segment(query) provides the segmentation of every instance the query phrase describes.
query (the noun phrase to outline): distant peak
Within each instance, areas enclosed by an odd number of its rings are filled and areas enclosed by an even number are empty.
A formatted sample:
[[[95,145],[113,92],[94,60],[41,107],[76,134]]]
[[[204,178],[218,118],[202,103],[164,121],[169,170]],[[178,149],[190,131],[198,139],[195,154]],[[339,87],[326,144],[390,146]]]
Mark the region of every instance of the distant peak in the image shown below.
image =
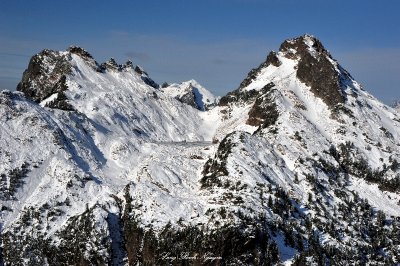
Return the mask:
[[[187,88],[197,87],[201,87],[201,86],[196,80],[192,79],[189,80],[184,82],[181,83],[183,84],[185,84],[189,87]]]
[[[162,91],[165,93],[181,102],[191,106],[201,111],[209,110],[214,107],[219,99],[210,92],[194,79],[189,79],[191,80],[184,81],[180,83],[176,83],[170,84],[166,83],[162,85]]]
[[[198,84],[198,83],[195,79],[191,79],[186,82],[193,84]]]

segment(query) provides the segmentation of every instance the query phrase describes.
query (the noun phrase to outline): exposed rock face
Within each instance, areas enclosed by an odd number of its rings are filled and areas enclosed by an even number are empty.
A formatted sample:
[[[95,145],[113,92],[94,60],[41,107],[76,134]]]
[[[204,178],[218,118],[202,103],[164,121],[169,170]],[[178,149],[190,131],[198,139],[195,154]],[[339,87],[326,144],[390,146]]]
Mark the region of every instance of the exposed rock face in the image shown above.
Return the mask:
[[[65,76],[71,72],[70,65],[68,62],[68,56],[67,54],[46,49],[31,58],[27,70],[25,70],[21,81],[17,86],[17,90],[24,92],[25,96],[36,102],[39,102],[56,93],[62,92],[66,90],[65,81]]]
[[[156,89],[160,88],[159,87],[159,86],[156,82],[146,75],[143,75],[142,78],[143,81],[148,85]]]
[[[320,41],[313,37],[308,35],[305,35],[294,39],[287,40],[280,46],[280,51],[284,53],[286,57],[299,59],[297,74],[298,78],[307,85],[311,87],[311,91],[318,97],[320,98],[330,107],[345,101],[345,97],[342,90],[347,77],[347,72],[342,73],[337,69],[329,52],[324,47]]]
[[[309,54],[307,54],[300,60],[297,74],[298,78],[311,87],[311,91],[318,97],[319,97],[329,106],[333,106],[339,103],[343,103],[345,99],[342,94],[340,88],[340,84],[339,73],[336,72],[331,63],[327,58],[323,57],[318,60]]]
[[[71,46],[66,50],[72,54],[75,54],[79,56],[92,66],[93,68],[97,68],[98,63],[95,60],[91,54],[84,49],[78,46]]]
[[[103,72],[107,70],[110,71],[119,71],[121,70],[121,66],[117,64],[117,63],[114,58],[110,58],[107,62],[101,64],[100,67],[101,71],[103,71]]]
[[[259,92],[255,90],[243,91],[239,90],[241,89],[237,89],[237,90],[230,92],[226,95],[222,97],[221,98],[219,102],[219,106],[226,106],[230,104],[228,103],[241,102],[239,101],[248,102],[255,100],[255,99],[259,93]]]
[[[196,100],[196,96],[194,92],[190,89],[187,93],[182,96],[178,98],[178,100],[191,106],[197,109],[201,109],[202,107],[197,104]]]
[[[259,97],[257,97],[251,109],[248,113],[249,117],[246,123],[253,126],[261,126],[264,128],[274,124],[279,116],[279,112],[277,111],[275,102],[272,95],[271,90],[275,85],[271,82],[264,87],[261,92]]]
[[[46,106],[52,108],[70,111],[74,110],[74,109],[70,103],[68,103],[68,99],[65,94],[64,92],[68,89],[68,87],[66,83],[66,76],[62,76],[60,80],[55,84],[54,88],[57,93],[57,97],[53,100],[46,103]]]
[[[211,109],[215,104],[215,102],[203,102],[203,96],[199,90],[197,89],[199,88],[193,87],[190,83],[189,88],[187,88],[187,93],[175,98],[177,99],[181,102],[191,106],[196,109],[203,111],[205,111]]]
[[[142,76],[142,80],[148,85],[156,89],[160,88],[159,87],[159,85],[153,80],[149,77],[148,73],[141,68],[142,67],[136,66],[134,69],[136,72]]]
[[[36,102],[40,102],[55,94],[55,98],[45,104],[48,107],[71,111],[73,108],[68,102],[65,92],[68,88],[67,83],[67,77],[71,72],[71,66],[69,61],[72,54],[76,54],[88,63],[93,69],[97,69],[97,63],[91,55],[91,54],[82,48],[77,46],[72,46],[68,48],[67,52],[58,52],[46,49],[31,58],[27,71],[25,70],[21,81],[17,86],[17,90],[23,92],[25,96]]]
[[[310,47],[310,46],[315,50],[318,55],[331,57],[330,53],[326,50],[320,41],[311,35],[306,34],[299,37],[293,39],[285,40],[281,45],[279,49],[280,52],[285,52],[288,58],[289,57],[300,57],[306,54],[311,52]]]
[[[206,111],[211,109],[217,105],[218,99],[210,92],[202,86],[195,80],[190,80],[177,84],[175,83],[171,84],[165,83],[161,86],[161,90],[177,100],[190,106],[201,111]]]

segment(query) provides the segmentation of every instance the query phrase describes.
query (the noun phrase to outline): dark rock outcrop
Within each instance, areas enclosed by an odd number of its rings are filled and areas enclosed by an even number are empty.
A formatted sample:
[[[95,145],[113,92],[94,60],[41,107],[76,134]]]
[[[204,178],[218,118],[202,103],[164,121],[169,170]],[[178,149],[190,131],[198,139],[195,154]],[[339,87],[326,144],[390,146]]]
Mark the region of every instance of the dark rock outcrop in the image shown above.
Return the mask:
[[[297,73],[297,77],[308,86],[310,86],[311,90],[316,96],[320,98],[330,107],[340,103],[344,103],[345,99],[341,90],[339,73],[336,70],[330,61],[326,57],[322,57],[318,59],[309,54],[305,54],[301,59],[299,63]]]
[[[146,84],[156,89],[159,89],[159,85],[152,79],[146,75],[143,75],[141,78]]]
[[[39,102],[56,93],[62,92],[66,90],[65,81],[65,76],[71,73],[71,66],[66,55],[61,53],[46,49],[32,57],[28,65],[28,69],[24,71],[21,82],[17,86],[17,91],[20,91],[24,93],[26,97],[36,102]]]
[[[254,101],[257,96],[258,96],[259,92],[260,91],[254,90],[249,90],[249,91],[237,89],[237,90],[230,92],[226,95],[221,98],[219,102],[219,106],[226,106],[230,104],[230,103],[239,102],[247,102]]]
[[[201,111],[205,111],[212,107],[214,103],[212,103],[206,104],[203,100],[203,96],[196,87],[192,86],[192,84],[191,83],[187,89],[186,88],[186,93],[178,97],[176,97],[177,100],[188,105],[192,106],[192,107]]]
[[[87,60],[85,61],[90,61],[95,62],[94,58],[93,57],[89,52],[82,48],[78,46],[71,46],[66,50],[72,54],[75,54],[81,57],[81,58]]]
[[[196,96],[192,90],[191,88],[187,93],[178,98],[177,99],[181,102],[189,105],[197,109],[202,110],[202,106],[198,106],[196,99]]]
[[[211,99],[207,98],[207,93],[202,90],[201,86],[195,82],[187,82],[183,83],[178,87],[174,87],[177,85],[173,85],[165,91],[172,91],[179,90],[178,94],[173,93],[175,99],[181,102],[201,111],[206,111],[211,109],[217,105],[217,99]],[[164,89],[170,86],[168,83],[164,82],[161,88]]]
[[[100,67],[101,72],[110,71],[119,71],[121,70],[121,66],[117,64],[117,63],[114,58],[110,58],[107,62],[101,64]]]
[[[136,66],[134,69],[136,73],[137,73],[141,75],[141,79],[148,85],[156,89],[158,89],[160,87],[155,81],[150,78],[146,71],[143,70],[140,66]]]
[[[280,52],[284,52],[286,57],[288,58],[299,57],[303,56],[305,54],[310,53],[309,48],[309,47],[306,42],[306,39],[310,40],[313,44],[312,45],[312,49],[314,49],[318,55],[323,56],[331,57],[330,53],[326,50],[320,41],[311,35],[306,34],[299,37],[292,39],[285,40],[281,45],[279,49]]]
[[[330,54],[324,47],[320,41],[312,36],[304,35],[297,38],[284,41],[280,47],[280,52],[283,52],[287,58],[295,59],[295,58],[299,60],[296,77],[310,87],[315,96],[320,98],[331,108],[337,104],[345,102],[345,93],[343,92],[350,77],[346,71],[340,71],[340,69],[336,67]]]
[[[122,65],[122,69],[126,70],[130,69],[134,69],[134,66],[132,61],[130,60],[129,60],[124,64]]]
[[[275,104],[272,94],[271,96],[272,89],[275,85],[272,83],[268,83],[262,90],[259,97],[257,97],[251,109],[248,113],[249,117],[246,123],[253,126],[260,126],[264,128],[269,126],[275,124],[275,123],[279,116],[279,112],[277,111],[276,102]]]

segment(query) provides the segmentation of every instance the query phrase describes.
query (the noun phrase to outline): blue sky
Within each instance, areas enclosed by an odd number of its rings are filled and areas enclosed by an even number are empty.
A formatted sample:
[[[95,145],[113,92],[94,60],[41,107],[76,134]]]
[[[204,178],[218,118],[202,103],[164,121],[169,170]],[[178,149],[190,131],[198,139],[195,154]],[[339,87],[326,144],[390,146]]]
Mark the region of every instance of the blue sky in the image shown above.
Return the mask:
[[[64,50],[72,44],[85,47],[100,63],[113,56],[120,64],[129,59],[145,68],[151,77],[158,82],[177,82],[194,78],[219,96],[236,88],[251,68],[258,66],[265,58],[270,50],[277,50],[284,39],[295,37],[307,33],[315,35],[341,64],[369,91],[387,104],[400,97],[400,1],[315,0],[213,0],[191,1],[187,0],[107,1],[98,0],[74,1],[15,1],[0,1],[0,89],[14,89],[28,63],[31,56],[44,48]]]

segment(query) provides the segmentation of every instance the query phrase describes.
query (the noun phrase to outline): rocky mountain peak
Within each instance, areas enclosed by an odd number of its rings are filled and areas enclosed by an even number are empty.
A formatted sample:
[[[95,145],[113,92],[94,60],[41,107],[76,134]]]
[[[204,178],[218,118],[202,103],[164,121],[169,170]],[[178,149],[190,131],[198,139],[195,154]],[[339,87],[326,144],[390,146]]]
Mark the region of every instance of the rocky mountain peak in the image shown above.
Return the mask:
[[[206,89],[195,80],[191,78],[191,80],[183,82],[179,84],[173,83],[175,84],[171,84],[165,83],[160,89],[165,93],[181,102],[191,106],[196,109],[202,111],[206,111],[215,107],[218,101],[218,98],[214,96],[211,92]]]
[[[240,100],[253,100],[257,93],[250,90],[244,90],[259,77],[263,70],[271,66],[272,67],[281,68],[283,58],[297,61],[296,74],[297,78],[311,88],[312,92],[323,100],[328,106],[332,107],[340,103],[344,103],[345,97],[343,90],[345,86],[351,78],[349,74],[338,65],[332,58],[328,51],[318,39],[311,35],[307,34],[295,38],[286,40],[280,45],[278,53],[271,51],[268,55],[265,61],[260,64],[257,68],[252,69],[241,83],[238,90],[232,92],[222,98],[220,104],[225,105],[230,102]],[[257,90],[260,91],[261,87]],[[287,66],[282,66],[284,68]]]
[[[330,54],[325,48],[321,42],[315,37],[312,35],[306,34],[295,38],[286,40],[280,45],[279,51],[283,53],[287,58],[300,58],[307,53],[311,54],[316,57],[323,56],[327,56],[331,58]]]
[[[122,68],[125,69],[133,69],[134,67],[133,62],[130,60],[128,60],[124,65],[123,63]]]
[[[25,96],[34,101],[39,102],[47,98],[51,95],[55,93],[64,91],[66,89],[65,82],[65,76],[71,73],[71,66],[68,60],[68,53],[55,51],[46,49],[32,57],[27,68],[24,72],[21,82],[17,86],[17,91],[24,92]]]
[[[350,74],[345,70],[334,60],[329,52],[317,38],[309,34],[305,34],[296,38],[286,40],[281,45],[279,50],[281,55],[286,58],[298,61],[296,74],[297,78],[308,86],[315,95],[323,100],[331,109],[338,104],[343,104],[346,100],[346,96],[345,89],[354,82]]]
[[[110,58],[109,60],[104,63],[101,64],[100,67],[102,71],[108,70],[109,71],[119,71],[121,68],[120,64],[119,66],[118,64],[114,58]]]
[[[345,96],[344,89],[346,88],[346,84],[351,83],[351,78],[346,71],[342,71],[340,66],[333,60],[329,52],[324,47],[320,41],[314,37],[309,35],[305,35],[300,37],[286,41],[281,45],[280,50],[286,58],[296,58],[298,61],[297,72],[296,74],[298,79],[307,85],[316,96],[320,98],[331,108],[338,104],[345,102]]]

